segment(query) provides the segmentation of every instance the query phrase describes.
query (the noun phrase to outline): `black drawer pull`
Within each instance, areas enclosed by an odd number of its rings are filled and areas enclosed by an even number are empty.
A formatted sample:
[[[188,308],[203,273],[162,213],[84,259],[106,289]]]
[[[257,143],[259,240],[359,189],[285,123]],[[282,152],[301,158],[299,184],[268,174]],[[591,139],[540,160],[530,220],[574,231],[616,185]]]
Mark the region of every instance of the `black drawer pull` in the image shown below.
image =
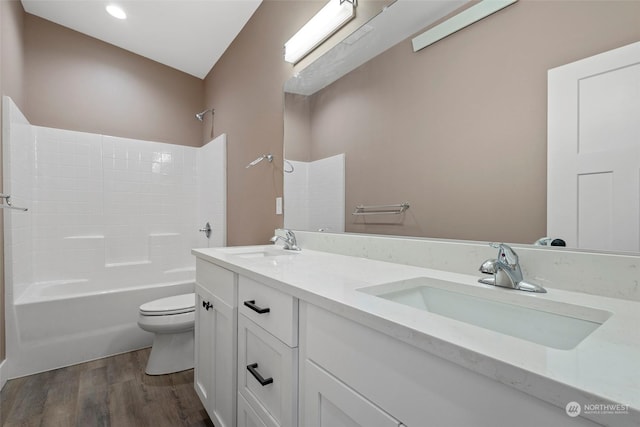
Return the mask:
[[[259,314],[263,314],[271,312],[269,307],[264,308],[259,307],[255,304],[255,300],[252,300],[248,301],[244,301],[244,305],[248,307]]]
[[[273,378],[263,378],[261,374],[257,371],[258,365],[257,363],[252,363],[254,364],[247,365],[247,369],[259,383],[263,386],[273,383]]]
[[[203,301],[202,305],[207,311],[212,308],[213,308],[213,305],[208,301]]]

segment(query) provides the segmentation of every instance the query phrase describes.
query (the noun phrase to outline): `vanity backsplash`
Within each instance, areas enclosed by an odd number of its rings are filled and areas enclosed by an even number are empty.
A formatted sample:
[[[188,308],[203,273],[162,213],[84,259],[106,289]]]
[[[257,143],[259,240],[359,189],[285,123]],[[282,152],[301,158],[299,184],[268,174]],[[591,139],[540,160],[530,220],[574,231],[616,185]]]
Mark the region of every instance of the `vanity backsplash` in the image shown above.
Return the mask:
[[[547,288],[552,288],[635,301],[640,301],[640,256],[631,254],[599,253],[547,247],[521,246],[516,244],[512,247],[517,251],[525,279],[535,282]],[[498,251],[485,243],[476,242],[349,234],[338,234],[319,232],[295,231],[299,247],[327,252],[391,262],[459,273],[483,276],[478,270],[481,264],[487,259],[496,257]]]

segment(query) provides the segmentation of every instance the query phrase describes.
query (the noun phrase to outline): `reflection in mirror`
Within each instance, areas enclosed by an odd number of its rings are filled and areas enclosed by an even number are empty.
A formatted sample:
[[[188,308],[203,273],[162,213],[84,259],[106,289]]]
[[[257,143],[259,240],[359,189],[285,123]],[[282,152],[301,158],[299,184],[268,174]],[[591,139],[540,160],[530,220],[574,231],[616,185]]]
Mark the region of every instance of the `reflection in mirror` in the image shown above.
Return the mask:
[[[338,231],[456,239],[532,243],[547,235],[546,213],[547,70],[639,40],[640,32],[636,17],[640,15],[640,2],[612,1],[577,2],[569,1],[543,2],[523,0],[418,52],[412,53],[410,36],[425,29],[426,25],[452,11],[439,11],[441,15],[420,21],[422,26],[382,47],[380,55],[355,61],[357,68],[338,73],[336,65],[348,62],[344,42],[299,73],[285,85],[285,158],[308,165],[306,181],[316,186],[293,188],[294,177],[285,175],[285,228]],[[385,36],[378,29],[400,6],[440,3],[399,0],[347,39],[351,50],[367,50]],[[355,206],[399,204],[407,201],[411,207],[401,215],[352,216]],[[317,162],[340,155],[345,168],[314,174]],[[338,187],[343,173],[344,189],[329,189],[331,183]],[[331,224],[322,220],[325,213],[332,216]],[[340,199],[344,190],[343,205],[334,201]],[[330,76],[329,81],[320,81],[322,76]],[[392,28],[403,27],[396,22]]]

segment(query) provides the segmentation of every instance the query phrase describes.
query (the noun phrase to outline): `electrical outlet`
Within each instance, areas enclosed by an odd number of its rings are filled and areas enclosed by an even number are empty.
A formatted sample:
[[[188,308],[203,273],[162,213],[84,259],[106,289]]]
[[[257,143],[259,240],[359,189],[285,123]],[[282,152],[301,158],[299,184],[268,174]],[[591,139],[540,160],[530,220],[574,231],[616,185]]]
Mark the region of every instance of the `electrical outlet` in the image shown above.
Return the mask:
[[[277,197],[276,200],[276,214],[278,215],[282,215],[283,213],[283,203],[282,197]]]

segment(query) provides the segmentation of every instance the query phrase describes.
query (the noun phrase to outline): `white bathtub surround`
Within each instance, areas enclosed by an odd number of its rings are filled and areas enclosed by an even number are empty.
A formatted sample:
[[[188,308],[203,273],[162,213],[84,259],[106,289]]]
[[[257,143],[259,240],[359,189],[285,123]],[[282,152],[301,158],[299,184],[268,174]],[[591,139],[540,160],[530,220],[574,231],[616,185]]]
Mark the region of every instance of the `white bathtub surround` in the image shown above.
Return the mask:
[[[284,200],[286,205],[284,222],[285,228],[318,230],[322,229],[337,232],[344,231],[345,217],[345,154],[341,154],[311,162],[290,161],[293,167],[293,173],[284,173]]]
[[[512,246],[518,253],[525,280],[534,281],[544,287],[636,301],[640,301],[640,256],[633,254],[600,253],[563,248],[513,244]],[[428,268],[483,277],[478,270],[484,260],[496,257],[498,251],[485,242],[353,234],[326,233],[295,231],[298,243],[303,248],[327,252]]]
[[[636,368],[640,356],[640,336],[636,330],[640,319],[640,302],[613,298],[549,287],[547,294],[534,294],[478,284],[476,273],[456,273],[442,269],[428,268],[311,250],[309,239],[298,239],[308,245],[301,252],[293,253],[282,250],[276,255],[272,246],[194,250],[194,255],[306,302],[354,321],[484,376],[555,406],[551,408],[561,420],[565,418],[565,406],[572,400],[583,405],[616,403],[624,407],[621,416],[596,413],[583,414],[585,418],[607,425],[632,426],[640,424],[640,371]],[[419,277],[452,282],[470,294],[482,293],[502,301],[521,305],[527,301],[538,310],[555,312],[559,309],[606,312],[610,314],[603,324],[573,348],[561,350],[407,306],[359,291],[363,288],[411,279]],[[423,250],[423,256],[430,258],[429,250]],[[478,256],[486,256],[477,248]],[[454,268],[462,268],[456,262]]]
[[[5,281],[7,324],[7,355],[10,378],[113,354],[150,345],[152,336],[136,329],[138,305],[156,298],[192,291],[196,265],[190,253],[191,247],[225,246],[226,164],[226,136],[222,135],[201,148],[182,146],[41,127],[31,125],[9,98],[3,97],[3,133],[4,191],[11,195],[15,205],[29,207],[29,212],[5,211]],[[69,300],[70,307],[83,298],[109,321],[92,324],[90,311],[86,322],[82,310],[73,308],[74,316],[64,318],[61,299]],[[102,299],[121,304],[111,293],[126,295],[133,288],[136,292],[135,303],[115,307],[102,304]],[[209,240],[199,230],[208,220],[215,231]],[[46,325],[47,335],[38,333],[38,321]],[[117,331],[126,329],[120,340]],[[153,292],[154,285],[161,288],[161,292]],[[49,311],[58,306],[59,313]]]
[[[226,150],[227,142],[225,133],[196,150],[198,185],[196,196],[198,205],[197,211],[198,215],[197,220],[198,229],[203,228],[208,221],[212,230],[210,239],[206,239],[204,233],[199,232],[198,247],[214,247],[225,246],[227,240],[226,231],[226,198],[227,190],[226,167]]]
[[[190,292],[194,289],[194,282],[181,283],[155,283],[136,287],[132,286],[86,294],[83,289],[77,289],[75,294],[68,284],[60,284],[67,289],[56,292],[56,298],[28,301],[24,299],[7,308],[7,357],[9,378],[15,378],[151,346],[153,339],[153,334],[143,331],[137,324],[139,306],[152,300]]]

